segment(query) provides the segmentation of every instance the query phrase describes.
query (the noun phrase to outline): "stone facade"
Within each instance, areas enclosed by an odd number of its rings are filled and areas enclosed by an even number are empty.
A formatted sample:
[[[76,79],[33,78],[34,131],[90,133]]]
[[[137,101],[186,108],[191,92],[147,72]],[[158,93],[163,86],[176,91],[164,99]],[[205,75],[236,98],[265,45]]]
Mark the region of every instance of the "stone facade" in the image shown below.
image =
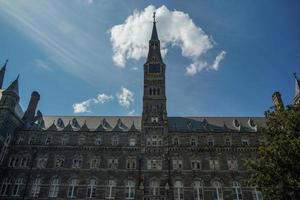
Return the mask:
[[[160,52],[160,44],[154,20],[152,35],[149,44],[149,52],[147,60],[144,66],[144,81],[143,114],[135,117],[127,116],[116,117],[106,116],[43,116],[41,112],[36,110],[40,95],[33,91],[27,110],[23,113],[19,105],[18,78],[5,90],[1,91],[0,110],[0,199],[110,199],[121,200],[127,199],[152,200],[225,200],[233,199],[258,200],[262,199],[260,192],[247,184],[250,174],[244,165],[246,160],[254,160],[257,155],[257,148],[259,144],[259,130],[265,123],[265,119],[261,117],[168,117],[166,109],[165,80],[165,74],[166,66],[163,62]],[[299,101],[299,82],[296,78],[296,91],[295,100]],[[3,81],[6,64],[0,72],[1,86]]]

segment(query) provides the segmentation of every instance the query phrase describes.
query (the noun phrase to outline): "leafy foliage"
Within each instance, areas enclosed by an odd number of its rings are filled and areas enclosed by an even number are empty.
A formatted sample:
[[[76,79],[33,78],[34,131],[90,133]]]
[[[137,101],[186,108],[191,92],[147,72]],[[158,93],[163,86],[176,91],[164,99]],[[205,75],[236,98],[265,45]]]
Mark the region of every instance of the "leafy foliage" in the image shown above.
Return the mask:
[[[250,180],[250,185],[256,185],[262,193],[265,200],[300,200],[300,122],[300,105],[294,105],[292,106],[288,106],[285,110],[279,111],[270,110],[265,113],[266,117],[266,127],[261,130],[261,136],[262,142],[258,150],[258,157],[256,161],[246,163],[252,172],[252,176]]]

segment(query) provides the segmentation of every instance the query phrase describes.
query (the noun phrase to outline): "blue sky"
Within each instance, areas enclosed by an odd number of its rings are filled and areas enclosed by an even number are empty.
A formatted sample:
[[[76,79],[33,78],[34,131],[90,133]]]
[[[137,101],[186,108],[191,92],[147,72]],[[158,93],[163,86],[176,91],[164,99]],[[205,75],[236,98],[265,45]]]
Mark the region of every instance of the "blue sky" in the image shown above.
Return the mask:
[[[10,58],[4,84],[5,88],[20,73],[20,103],[25,110],[32,90],[37,90],[41,95],[39,109],[46,115],[140,115],[142,106],[143,72],[144,57],[152,26],[151,11],[157,9],[158,31],[165,54],[164,61],[167,66],[166,79],[168,116],[262,116],[264,111],[271,106],[271,95],[276,90],[281,92],[285,103],[291,103],[294,93],[294,81],[292,73],[296,72],[300,75],[300,22],[299,1],[292,0],[287,3],[283,0],[222,1],[218,0],[202,1],[152,1],[82,0],[64,1],[53,0],[49,1],[27,0],[0,0],[0,60],[3,64],[6,58]],[[192,73],[187,72],[195,64]]]

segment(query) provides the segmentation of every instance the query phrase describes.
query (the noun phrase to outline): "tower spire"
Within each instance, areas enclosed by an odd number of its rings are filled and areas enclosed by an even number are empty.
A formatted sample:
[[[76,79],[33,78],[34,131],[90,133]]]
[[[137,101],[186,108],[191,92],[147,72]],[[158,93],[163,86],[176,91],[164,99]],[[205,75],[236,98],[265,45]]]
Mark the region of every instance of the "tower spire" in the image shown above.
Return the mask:
[[[19,93],[19,88],[18,84],[19,74],[18,74],[17,78],[10,84],[6,90],[7,91],[11,91],[18,95]]]
[[[0,72],[0,89],[2,89],[4,79],[6,68],[7,62],[8,64],[8,59],[6,59],[5,63],[1,69]]]
[[[156,12],[153,12],[153,27],[152,31],[151,40],[159,40],[158,37],[156,26]]]
[[[294,104],[296,104],[300,103],[300,80],[298,78],[296,73],[294,73],[295,81],[295,93],[294,100]]]

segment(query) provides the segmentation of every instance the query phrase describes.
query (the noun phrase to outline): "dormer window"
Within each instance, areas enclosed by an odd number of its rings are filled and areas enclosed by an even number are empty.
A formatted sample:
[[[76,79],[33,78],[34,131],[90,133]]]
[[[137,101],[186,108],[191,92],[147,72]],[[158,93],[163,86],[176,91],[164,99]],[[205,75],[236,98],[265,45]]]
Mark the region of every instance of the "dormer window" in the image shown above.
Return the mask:
[[[257,126],[251,118],[249,118],[248,123],[249,127],[255,131],[257,131]]]
[[[208,147],[209,146],[214,146],[214,139],[211,137],[210,136],[207,140]]]
[[[231,146],[231,138],[230,137],[226,137],[225,140],[225,145],[227,146]]]
[[[136,139],[134,138],[130,138],[129,141],[129,146],[135,146],[136,144]]]
[[[57,121],[57,126],[60,128],[64,128],[64,123],[62,119],[60,117]]]
[[[241,127],[239,121],[235,119],[233,121],[233,125],[236,129],[240,130]]]
[[[72,121],[72,126],[78,128],[79,126],[79,124],[77,120],[75,119],[77,118],[73,118]]]

